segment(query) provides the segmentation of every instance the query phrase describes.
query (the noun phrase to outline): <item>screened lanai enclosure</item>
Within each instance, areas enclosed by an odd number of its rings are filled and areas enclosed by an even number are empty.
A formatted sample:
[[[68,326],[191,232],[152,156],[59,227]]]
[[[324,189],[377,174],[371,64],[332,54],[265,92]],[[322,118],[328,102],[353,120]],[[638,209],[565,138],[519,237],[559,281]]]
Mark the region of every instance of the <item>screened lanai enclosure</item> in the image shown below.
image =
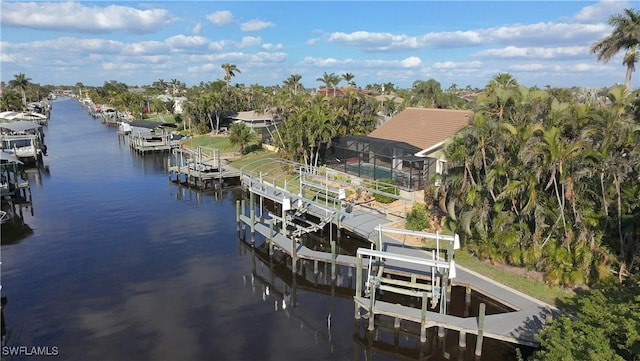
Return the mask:
[[[393,179],[399,187],[409,190],[419,190],[423,188],[435,171],[436,159],[414,156],[423,149],[403,142],[363,136],[343,136],[332,140],[332,144],[325,156],[326,165],[331,168],[366,179],[380,180],[385,179]]]

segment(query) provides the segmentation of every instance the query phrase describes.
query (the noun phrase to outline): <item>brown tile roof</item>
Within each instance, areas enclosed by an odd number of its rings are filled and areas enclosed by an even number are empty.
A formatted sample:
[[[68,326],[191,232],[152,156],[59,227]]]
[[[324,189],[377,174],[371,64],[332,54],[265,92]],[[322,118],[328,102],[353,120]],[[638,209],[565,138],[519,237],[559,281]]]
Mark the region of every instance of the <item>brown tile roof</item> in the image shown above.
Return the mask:
[[[408,107],[369,134],[370,137],[400,141],[416,146],[424,150],[433,146],[443,141],[452,136],[459,130],[468,124],[473,119],[473,112],[468,110],[456,110],[429,108]]]

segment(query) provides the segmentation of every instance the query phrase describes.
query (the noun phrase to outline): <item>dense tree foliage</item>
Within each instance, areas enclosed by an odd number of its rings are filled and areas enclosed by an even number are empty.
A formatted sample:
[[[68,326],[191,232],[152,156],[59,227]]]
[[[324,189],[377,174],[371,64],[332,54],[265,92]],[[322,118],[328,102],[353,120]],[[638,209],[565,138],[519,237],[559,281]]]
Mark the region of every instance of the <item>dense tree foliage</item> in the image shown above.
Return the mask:
[[[640,147],[640,119],[634,117],[631,101],[635,97],[622,86],[610,89],[606,107],[592,107],[588,104],[559,102],[550,91],[525,89],[509,76],[500,73],[488,85],[475,105],[475,116],[473,122],[457,134],[445,149],[449,166],[440,191],[442,207],[449,213],[448,228],[465,235],[467,247],[479,257],[500,263],[522,266],[544,272],[549,283],[570,286],[595,282],[615,273],[621,277],[640,268]]]
[[[534,354],[531,360],[550,361],[556,360],[571,361],[589,361],[612,360],[629,361],[640,360],[640,277],[636,277],[621,284],[614,284],[576,296],[568,307],[574,311],[572,316],[563,315],[549,323],[537,336],[541,346],[539,351]]]

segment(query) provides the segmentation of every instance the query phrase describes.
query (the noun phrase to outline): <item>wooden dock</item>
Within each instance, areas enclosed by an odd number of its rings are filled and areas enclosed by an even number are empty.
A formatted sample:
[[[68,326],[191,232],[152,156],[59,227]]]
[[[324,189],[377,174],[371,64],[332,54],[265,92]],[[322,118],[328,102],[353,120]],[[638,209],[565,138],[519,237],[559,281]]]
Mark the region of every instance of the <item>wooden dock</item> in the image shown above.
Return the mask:
[[[460,347],[466,347],[466,334],[476,335],[476,355],[482,354],[482,338],[487,337],[512,343],[535,347],[539,345],[534,336],[544,325],[548,317],[556,314],[557,310],[550,306],[471,271],[455,265],[453,261],[453,241],[449,245],[443,240],[443,253],[405,246],[398,240],[383,232],[385,224],[390,223],[386,215],[356,207],[348,212],[344,207],[322,204],[316,200],[305,198],[302,194],[302,179],[298,187],[279,186],[242,171],[239,178],[250,194],[249,207],[239,203],[237,217],[238,223],[248,226],[253,241],[255,232],[261,234],[271,247],[276,247],[292,257],[292,269],[296,272],[296,263],[301,259],[330,264],[335,278],[335,266],[340,265],[353,268],[357,279],[353,298],[357,319],[361,316],[361,309],[370,320],[370,328],[374,329],[374,318],[379,315],[394,318],[394,325],[400,326],[401,321],[417,323],[421,331],[421,341],[425,341],[425,329],[438,326],[438,334],[443,336],[446,329],[458,332]],[[312,214],[322,223],[350,231],[371,242],[373,250],[360,248],[357,256],[335,254],[335,242],[331,242],[331,252],[322,252],[309,249],[299,244],[299,235],[306,231],[312,232],[314,227],[297,224],[294,220],[298,214]],[[485,316],[485,306],[481,304],[477,317],[459,317],[447,314],[447,305],[450,300],[448,289],[453,285],[465,287],[469,295],[472,290],[514,311]],[[376,299],[377,289],[412,296],[423,300],[420,308],[405,306]],[[266,217],[256,217],[255,205],[258,198],[271,200],[278,204],[282,214],[270,214]],[[398,274],[408,277],[408,281],[397,281]],[[439,305],[439,312],[428,310]],[[420,282],[426,279],[432,282]]]
[[[170,134],[165,134],[161,136],[148,137],[146,136],[140,136],[129,134],[129,144],[131,148],[137,152],[141,153],[154,152],[167,152],[171,150],[180,146],[179,141],[177,140],[172,140]]]
[[[168,158],[169,164],[169,172],[171,180],[176,183],[185,184],[189,186],[203,190],[212,189],[220,189],[229,184],[239,184],[240,170],[230,165],[227,158],[221,155],[217,149],[206,147],[199,147],[195,150],[180,147],[172,149],[173,157]]]

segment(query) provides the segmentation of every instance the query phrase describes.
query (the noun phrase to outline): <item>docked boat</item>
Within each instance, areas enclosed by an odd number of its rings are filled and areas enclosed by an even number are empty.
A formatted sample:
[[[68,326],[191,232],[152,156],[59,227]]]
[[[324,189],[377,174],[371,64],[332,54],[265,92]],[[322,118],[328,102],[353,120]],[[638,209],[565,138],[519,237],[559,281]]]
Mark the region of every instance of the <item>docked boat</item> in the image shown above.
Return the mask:
[[[118,128],[117,130],[118,134],[124,135],[128,135],[130,134],[132,130],[131,123],[127,121],[121,121],[119,122],[118,123]]]
[[[0,123],[0,148],[5,152],[13,154],[21,161],[27,163],[37,163],[41,161],[43,155],[47,156],[47,148],[44,142],[44,135],[41,125],[30,121],[16,121],[8,123]]]

